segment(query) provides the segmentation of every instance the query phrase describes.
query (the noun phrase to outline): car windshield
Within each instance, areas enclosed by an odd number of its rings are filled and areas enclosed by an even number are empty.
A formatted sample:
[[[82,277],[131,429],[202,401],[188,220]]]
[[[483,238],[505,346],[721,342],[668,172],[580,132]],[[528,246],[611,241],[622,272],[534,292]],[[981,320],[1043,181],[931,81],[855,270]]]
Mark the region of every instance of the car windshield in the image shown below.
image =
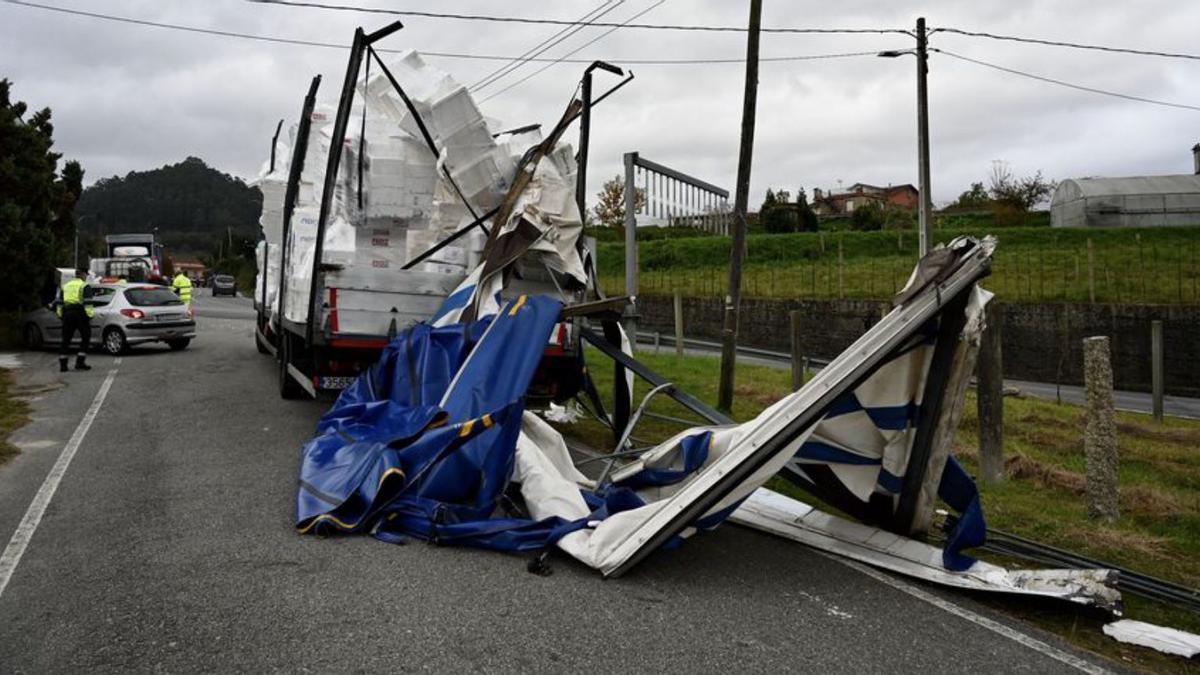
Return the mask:
[[[153,306],[182,305],[183,303],[175,293],[165,288],[141,287],[125,290],[125,296],[131,305],[140,307]]]
[[[232,283],[235,279],[231,276],[225,275],[217,275],[215,278],[216,281],[222,283]]]

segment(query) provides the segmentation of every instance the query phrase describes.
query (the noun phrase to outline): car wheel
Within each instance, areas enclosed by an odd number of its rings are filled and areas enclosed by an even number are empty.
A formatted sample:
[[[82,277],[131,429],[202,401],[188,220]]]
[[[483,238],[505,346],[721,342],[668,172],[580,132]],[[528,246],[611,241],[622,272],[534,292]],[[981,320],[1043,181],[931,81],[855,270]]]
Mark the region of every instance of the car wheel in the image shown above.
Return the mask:
[[[35,323],[27,323],[23,331],[23,339],[25,347],[30,350],[38,350],[42,348],[44,343],[43,337],[40,329]]]
[[[106,352],[114,356],[123,354],[128,348],[126,337],[120,329],[114,327],[106,330],[103,335],[103,346]]]
[[[179,351],[185,349],[190,343],[190,338],[167,340],[166,343],[172,351]]]

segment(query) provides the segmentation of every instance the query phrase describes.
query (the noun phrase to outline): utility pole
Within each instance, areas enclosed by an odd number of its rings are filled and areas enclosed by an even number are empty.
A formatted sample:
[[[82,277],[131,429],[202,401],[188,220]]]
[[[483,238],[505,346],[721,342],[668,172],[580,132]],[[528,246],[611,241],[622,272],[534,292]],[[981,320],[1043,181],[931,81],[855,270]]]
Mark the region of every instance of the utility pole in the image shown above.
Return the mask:
[[[728,413],[732,408],[736,362],[736,350],[740,304],[742,267],[746,250],[747,213],[753,152],[758,74],[758,61],[762,0],[751,0],[748,33],[744,100],[737,182],[734,211],[732,248],[728,291],[725,301],[718,399],[718,408]]]
[[[919,209],[919,255],[924,258],[932,243],[932,202],[931,198],[927,74],[928,70],[928,57],[926,23],[924,17],[919,17],[916,25],[917,89],[918,121],[919,179],[920,202]]]
[[[915,50],[889,50],[880,52],[876,55],[885,58],[896,58],[909,54],[915,55],[917,60],[918,163],[919,200],[918,211],[919,256],[923,257],[928,251],[932,243],[932,200],[931,196],[927,78],[928,70],[928,35],[924,16],[917,19],[915,35],[917,42]]]

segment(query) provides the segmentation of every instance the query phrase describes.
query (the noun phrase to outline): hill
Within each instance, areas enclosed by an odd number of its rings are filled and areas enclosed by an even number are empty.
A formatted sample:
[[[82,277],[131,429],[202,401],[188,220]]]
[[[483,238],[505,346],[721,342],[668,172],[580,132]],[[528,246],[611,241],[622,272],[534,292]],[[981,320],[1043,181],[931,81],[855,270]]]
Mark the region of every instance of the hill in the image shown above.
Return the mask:
[[[131,172],[122,177],[103,178],[83,191],[75,210],[76,218],[81,221],[81,232],[101,237],[105,234],[158,231],[166,245],[176,251],[194,253],[215,252],[220,239],[233,235],[255,239],[262,200],[261,192],[240,179],[208,166],[201,158],[189,157],[181,162],[152,170]]]

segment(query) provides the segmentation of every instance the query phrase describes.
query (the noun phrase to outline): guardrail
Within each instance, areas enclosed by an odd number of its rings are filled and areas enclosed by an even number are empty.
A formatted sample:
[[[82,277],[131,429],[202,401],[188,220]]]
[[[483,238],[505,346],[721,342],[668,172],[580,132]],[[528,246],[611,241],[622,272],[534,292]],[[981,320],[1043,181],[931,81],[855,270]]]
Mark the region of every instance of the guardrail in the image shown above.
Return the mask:
[[[788,363],[792,363],[792,357],[790,353],[739,345],[736,352],[740,355],[750,356]],[[639,331],[637,335],[637,343],[674,347],[676,343],[673,335],[655,332]],[[682,341],[684,348],[720,352],[722,345],[717,342],[685,337]],[[829,364],[829,359],[810,356],[806,356],[802,359],[810,368],[819,369]]]

